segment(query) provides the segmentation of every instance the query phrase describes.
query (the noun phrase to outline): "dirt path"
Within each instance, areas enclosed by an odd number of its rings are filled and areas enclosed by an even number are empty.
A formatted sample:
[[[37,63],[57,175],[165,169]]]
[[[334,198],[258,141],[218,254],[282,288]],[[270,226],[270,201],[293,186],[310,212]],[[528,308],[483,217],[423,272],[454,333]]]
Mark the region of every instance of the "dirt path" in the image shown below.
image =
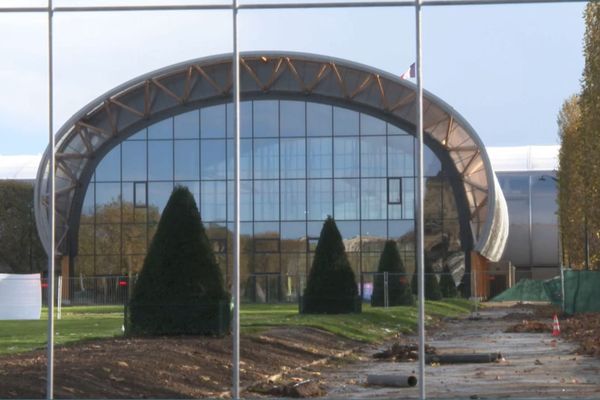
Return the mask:
[[[576,345],[561,339],[555,340],[549,333],[505,333],[506,328],[518,322],[511,315],[521,320],[524,314],[531,313],[531,309],[495,308],[480,311],[480,320],[459,319],[447,321],[443,328],[428,337],[428,343],[437,348],[438,353],[457,353],[500,352],[506,358],[505,362],[490,364],[473,364],[426,367],[427,398],[527,398],[536,399],[559,398],[600,398],[600,359],[575,354]],[[356,362],[334,365],[323,371],[321,376],[327,384],[328,398],[418,398],[418,388],[402,389],[365,387],[363,383],[368,373],[411,375],[417,372],[417,362],[401,363],[376,361],[371,358],[374,348],[365,348]]]

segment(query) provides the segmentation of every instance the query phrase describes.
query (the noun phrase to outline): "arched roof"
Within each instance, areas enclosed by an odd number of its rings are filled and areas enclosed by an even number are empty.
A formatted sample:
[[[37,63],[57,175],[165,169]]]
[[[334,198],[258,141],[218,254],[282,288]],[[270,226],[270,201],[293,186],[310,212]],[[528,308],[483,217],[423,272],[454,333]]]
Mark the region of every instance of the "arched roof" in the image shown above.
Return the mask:
[[[221,55],[189,61],[157,70],[129,81],[94,100],[82,109],[63,125],[56,135],[56,246],[59,252],[65,252],[68,227],[75,213],[79,213],[88,182],[98,162],[110,149],[136,131],[158,120],[207,104],[231,101],[232,89],[231,55]],[[242,54],[240,61],[241,95],[247,98],[276,97],[300,97],[345,105],[377,113],[398,124],[414,128],[416,118],[415,85],[391,74],[362,65],[339,59],[309,54],[260,52]],[[475,251],[493,261],[499,259],[503,251],[508,231],[508,217],[505,203],[483,144],[471,126],[451,107],[430,93],[424,93],[424,129],[427,140],[437,142],[449,155],[460,177],[468,204]],[[49,152],[47,149],[39,166],[35,187],[36,221],[42,242],[49,249],[49,223],[47,202],[49,190],[48,175]]]

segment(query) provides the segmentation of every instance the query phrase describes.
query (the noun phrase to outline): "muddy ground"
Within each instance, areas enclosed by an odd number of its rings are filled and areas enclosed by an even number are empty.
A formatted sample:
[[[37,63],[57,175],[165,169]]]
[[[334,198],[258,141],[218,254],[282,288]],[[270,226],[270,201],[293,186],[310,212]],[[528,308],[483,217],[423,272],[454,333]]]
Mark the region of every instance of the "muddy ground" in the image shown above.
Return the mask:
[[[229,397],[231,385],[231,338],[170,337],[149,339],[115,339],[92,341],[57,348],[55,354],[55,398],[174,398]],[[358,343],[316,329],[300,328],[274,328],[261,335],[241,339],[241,386],[245,387],[259,382],[268,381],[271,376],[333,356],[340,356],[346,351],[357,347]],[[0,398],[45,398],[46,359],[44,350],[0,357]],[[305,372],[303,376],[318,376],[318,374]]]
[[[440,354],[501,352],[506,361],[491,364],[431,365],[426,366],[427,398],[600,398],[600,314],[588,315],[570,319],[561,319],[562,337],[551,337],[551,309],[527,306],[485,308],[474,316],[449,320],[428,329],[427,342]],[[55,397],[60,398],[171,398],[229,397],[231,384],[231,338],[170,337],[150,339],[114,339],[84,342],[56,349]],[[309,380],[317,382],[325,398],[418,398],[418,388],[401,388],[369,387],[364,384],[368,374],[417,374],[417,362],[398,362],[373,358],[374,354],[390,347],[393,342],[414,343],[415,337],[401,336],[379,345],[366,345],[314,329],[299,328],[273,328],[263,334],[241,338],[241,384],[243,397],[265,397],[280,385]],[[45,396],[45,351],[37,351],[0,357],[0,398],[41,398]],[[527,326],[524,332],[511,332],[515,326]]]

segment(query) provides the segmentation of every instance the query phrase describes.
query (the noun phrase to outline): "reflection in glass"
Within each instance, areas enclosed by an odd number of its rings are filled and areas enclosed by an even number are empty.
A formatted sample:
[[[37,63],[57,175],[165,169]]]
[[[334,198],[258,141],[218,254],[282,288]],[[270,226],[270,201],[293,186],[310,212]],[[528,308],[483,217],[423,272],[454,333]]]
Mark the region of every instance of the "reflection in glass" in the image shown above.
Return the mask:
[[[305,180],[281,180],[281,220],[304,220],[306,217],[306,211],[305,200],[306,196],[305,185]]]
[[[148,141],[148,180],[152,180],[156,181],[161,180],[173,180],[173,141]]]
[[[254,137],[278,137],[279,129],[278,101],[268,100],[264,101],[254,101]]]
[[[279,139],[254,139],[254,179],[260,179],[279,178]]]
[[[306,113],[307,111],[307,136],[331,136],[332,132],[332,106],[314,103],[307,103]]]
[[[414,138],[411,136],[394,136],[396,137],[388,136],[388,145],[387,149],[388,153],[388,175],[401,177],[406,176],[414,176]]]
[[[95,209],[96,217],[96,222],[110,222],[117,223],[121,221],[121,183],[96,183],[96,205]]]
[[[332,179],[320,179],[318,180],[307,180],[307,187],[308,209],[307,211],[308,219],[320,221],[326,220],[327,216],[333,215],[332,198]]]
[[[425,176],[436,176],[440,173],[441,169],[441,162],[430,148],[424,145],[423,153],[424,173]]]
[[[200,113],[200,126],[201,138],[225,138],[225,105],[218,105],[216,106],[201,108]]]
[[[226,221],[226,185],[225,181],[204,181],[201,185],[201,216],[204,221]]]
[[[383,121],[367,114],[361,113],[360,116],[360,135],[386,135],[386,123]]]
[[[342,137],[338,138],[334,138],[334,177],[359,177],[359,143],[358,138],[350,137]]]
[[[143,141],[126,141],[122,143],[122,179],[125,181],[141,181],[147,179],[146,168],[147,164],[146,151],[147,142]]]
[[[254,219],[257,221],[274,221],[279,219],[279,181],[266,180],[254,180]]]
[[[253,118],[252,114],[253,106],[253,102],[249,101],[244,101],[240,103],[240,133],[241,137],[252,137]],[[227,105],[227,137],[230,138],[234,137],[233,109],[233,105],[229,102]]]
[[[175,140],[175,152],[174,165],[175,169],[174,178],[176,180],[195,180],[199,179],[200,162],[199,149],[199,140]]]
[[[281,139],[281,178],[305,178],[305,162],[306,158],[305,153],[305,139],[301,138],[295,138],[291,139]]]
[[[153,124],[148,127],[148,139],[173,139],[173,120],[170,118],[167,119],[163,120]]]
[[[183,114],[178,115],[174,117],[174,137],[177,139],[197,139],[199,136],[199,110],[194,110]]]
[[[156,207],[160,215],[164,209],[173,189],[173,182],[148,182],[148,204],[152,207]]]
[[[359,127],[359,113],[346,109],[338,107],[333,107],[333,129],[334,135],[358,135]]]
[[[226,179],[226,164],[225,160],[226,144],[225,140],[201,140],[201,179]]]
[[[307,141],[307,160],[308,178],[327,178],[332,176],[332,143],[330,138],[309,138]]]
[[[383,219],[387,219],[386,184],[386,180],[382,178],[380,179],[363,179],[361,183],[361,205],[362,209],[361,218],[364,220]]]
[[[382,252],[387,238],[387,221],[363,221],[361,224],[361,250],[363,251]]]
[[[281,137],[305,136],[305,103],[298,101],[280,101],[280,121],[281,125],[280,130]]]
[[[360,197],[359,192],[359,179],[336,179],[334,182],[334,196],[335,200],[334,209],[334,218],[337,220],[359,219],[359,201]]]
[[[121,147],[122,146],[118,145],[109,152],[101,161],[95,171],[95,178],[97,182],[108,181],[120,181],[121,177]]]
[[[365,137],[361,138],[361,177],[385,177],[387,172],[386,169],[386,136],[375,137]]]

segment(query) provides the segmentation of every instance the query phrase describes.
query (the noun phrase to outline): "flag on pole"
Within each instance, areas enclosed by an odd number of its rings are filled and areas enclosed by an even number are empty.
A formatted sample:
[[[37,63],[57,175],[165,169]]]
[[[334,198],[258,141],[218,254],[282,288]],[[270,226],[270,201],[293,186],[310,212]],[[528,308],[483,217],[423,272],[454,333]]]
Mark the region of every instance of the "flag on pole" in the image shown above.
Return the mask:
[[[415,63],[412,63],[408,69],[402,74],[400,76],[401,79],[405,79],[414,78],[416,77],[415,68]]]

